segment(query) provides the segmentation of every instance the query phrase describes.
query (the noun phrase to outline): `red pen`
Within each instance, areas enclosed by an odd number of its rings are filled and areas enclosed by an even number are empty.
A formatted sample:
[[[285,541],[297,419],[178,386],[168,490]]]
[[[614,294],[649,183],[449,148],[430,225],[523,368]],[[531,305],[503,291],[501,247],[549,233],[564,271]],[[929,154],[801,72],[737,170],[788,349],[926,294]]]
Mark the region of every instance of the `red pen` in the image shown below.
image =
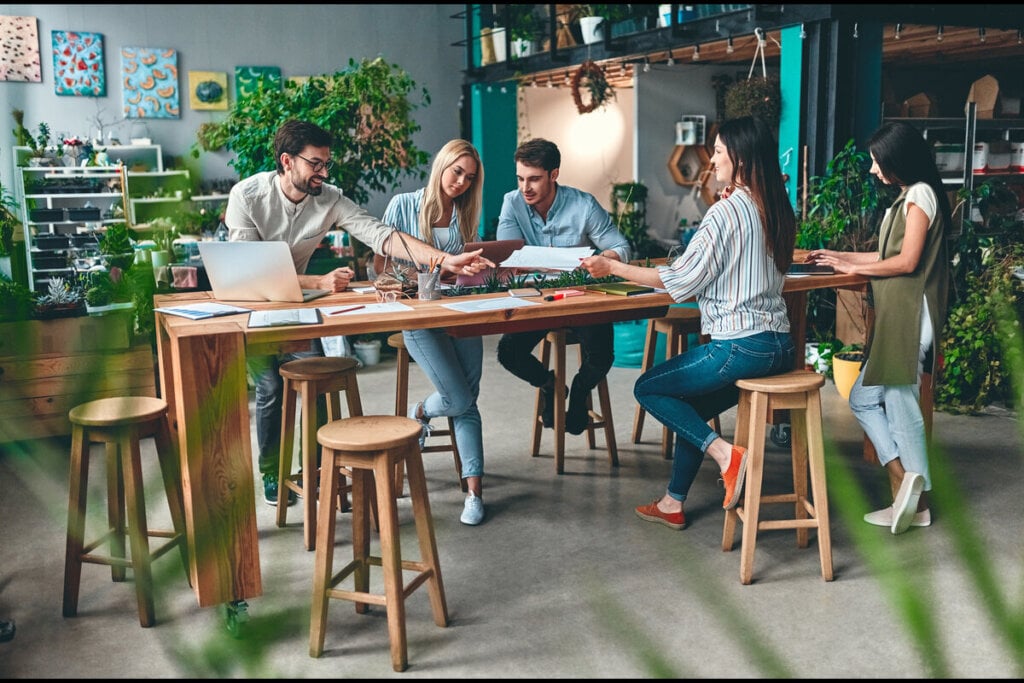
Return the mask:
[[[569,290],[560,290],[551,295],[544,297],[544,301],[551,301],[560,300],[569,297],[582,295],[586,292],[579,290],[571,289]]]

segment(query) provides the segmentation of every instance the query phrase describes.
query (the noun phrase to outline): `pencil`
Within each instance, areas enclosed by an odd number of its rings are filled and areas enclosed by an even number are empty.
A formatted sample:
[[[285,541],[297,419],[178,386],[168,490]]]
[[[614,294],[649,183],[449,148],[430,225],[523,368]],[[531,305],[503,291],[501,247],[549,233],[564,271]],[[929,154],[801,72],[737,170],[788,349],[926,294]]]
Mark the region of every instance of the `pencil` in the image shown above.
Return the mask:
[[[344,308],[335,310],[328,313],[329,316],[337,315],[365,308],[365,305],[355,305]]]

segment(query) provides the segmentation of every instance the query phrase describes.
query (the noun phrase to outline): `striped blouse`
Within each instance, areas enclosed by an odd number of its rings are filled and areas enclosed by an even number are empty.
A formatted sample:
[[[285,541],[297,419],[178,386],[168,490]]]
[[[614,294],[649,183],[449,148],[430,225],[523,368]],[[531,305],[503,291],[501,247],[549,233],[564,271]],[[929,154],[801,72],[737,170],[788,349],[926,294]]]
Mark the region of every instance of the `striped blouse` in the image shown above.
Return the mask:
[[[738,187],[728,198],[720,200],[709,208],[683,254],[670,266],[659,266],[659,273],[666,288],[675,301],[681,302],[695,297],[701,312],[701,332],[717,339],[738,338],[765,331],[787,332],[791,329],[782,293],[785,277],[776,267],[763,233],[761,219],[754,201],[746,190]]]
[[[424,191],[424,187],[412,192],[399,194],[392,197],[382,217],[383,222],[393,226],[404,233],[423,240],[419,226],[419,217]],[[462,254],[464,244],[459,230],[458,211],[453,211],[449,227],[433,227],[433,247],[451,254]],[[393,250],[391,258],[405,265],[414,265],[406,259],[401,258],[405,251],[396,243],[397,250]]]

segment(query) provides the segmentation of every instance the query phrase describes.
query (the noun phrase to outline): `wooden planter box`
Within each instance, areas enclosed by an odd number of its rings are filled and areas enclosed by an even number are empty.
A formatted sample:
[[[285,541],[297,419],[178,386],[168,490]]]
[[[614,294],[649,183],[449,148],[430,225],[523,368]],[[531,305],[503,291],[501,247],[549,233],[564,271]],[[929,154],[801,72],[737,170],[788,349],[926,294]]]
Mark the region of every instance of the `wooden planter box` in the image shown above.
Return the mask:
[[[130,332],[131,316],[121,314],[111,314],[103,317],[84,317],[0,323],[0,443],[71,434],[71,428],[67,416],[70,409],[81,403],[99,398],[128,395],[157,396],[153,353],[149,344],[132,345]]]

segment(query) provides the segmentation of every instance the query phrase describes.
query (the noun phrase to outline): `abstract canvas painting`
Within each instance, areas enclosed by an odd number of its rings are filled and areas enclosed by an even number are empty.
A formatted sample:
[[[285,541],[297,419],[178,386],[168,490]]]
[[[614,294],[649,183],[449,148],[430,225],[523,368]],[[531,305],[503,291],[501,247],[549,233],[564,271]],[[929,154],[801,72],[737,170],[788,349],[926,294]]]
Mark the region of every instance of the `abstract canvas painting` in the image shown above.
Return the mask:
[[[133,47],[123,47],[121,51],[121,64],[123,92],[123,111],[125,118],[180,118],[177,60],[177,51],[173,49]]]
[[[235,71],[236,97],[240,99],[255,90],[261,76],[269,82],[268,86],[280,89],[282,80],[280,67],[258,66],[237,66]]]
[[[193,110],[228,110],[227,72],[197,71],[189,71],[188,77],[189,85],[189,97],[190,105]]]
[[[41,66],[37,22],[36,17],[24,16],[0,16],[0,81],[41,82]]]
[[[51,32],[54,73],[54,87],[56,95],[106,97],[105,72],[102,35],[98,33],[55,30]]]

